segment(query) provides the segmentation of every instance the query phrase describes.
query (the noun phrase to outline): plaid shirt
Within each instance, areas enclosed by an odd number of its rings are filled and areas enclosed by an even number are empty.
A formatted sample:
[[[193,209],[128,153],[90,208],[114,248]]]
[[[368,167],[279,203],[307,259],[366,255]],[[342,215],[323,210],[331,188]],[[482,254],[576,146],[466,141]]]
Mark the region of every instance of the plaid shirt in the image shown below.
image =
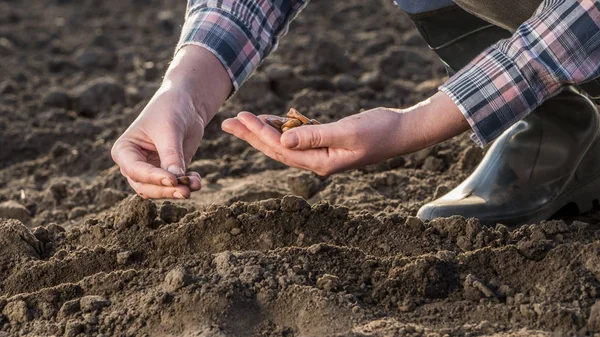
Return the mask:
[[[439,88],[457,104],[474,131],[472,138],[482,147],[499,136],[502,132],[534,110],[546,100],[558,94],[565,85],[583,83],[600,76],[600,0],[544,0],[534,15],[521,26],[510,39],[503,40],[490,47]],[[228,72],[236,90],[252,73],[264,58],[276,48],[279,38],[287,32],[288,24],[310,0],[189,0],[185,22],[178,48],[190,44],[202,46],[211,51],[218,57]]]

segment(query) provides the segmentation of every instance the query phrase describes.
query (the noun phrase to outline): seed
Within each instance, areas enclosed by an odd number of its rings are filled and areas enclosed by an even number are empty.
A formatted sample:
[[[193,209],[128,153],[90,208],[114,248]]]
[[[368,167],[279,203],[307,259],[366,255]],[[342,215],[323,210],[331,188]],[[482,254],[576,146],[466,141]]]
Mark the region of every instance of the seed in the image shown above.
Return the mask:
[[[288,121],[289,121],[289,118],[282,117],[276,116],[266,116],[265,119],[266,123],[275,128],[279,130],[281,130],[282,125]]]
[[[289,119],[287,122],[282,125],[282,131],[284,127],[289,128],[294,128],[302,125],[302,123],[300,120],[296,119]]]
[[[190,177],[188,176],[180,176],[178,177],[177,178],[177,183],[181,185],[190,186]]]
[[[296,119],[301,121],[302,124],[309,122],[309,119],[297,111],[296,109],[292,108],[291,108],[287,114],[287,117]]]

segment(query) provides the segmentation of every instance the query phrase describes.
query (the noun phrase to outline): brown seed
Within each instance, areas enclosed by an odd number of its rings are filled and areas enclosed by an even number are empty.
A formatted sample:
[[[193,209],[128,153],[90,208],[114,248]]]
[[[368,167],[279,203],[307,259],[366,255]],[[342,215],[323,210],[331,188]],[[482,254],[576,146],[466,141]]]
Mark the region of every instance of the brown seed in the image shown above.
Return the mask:
[[[282,125],[282,131],[284,127],[287,128],[294,128],[302,125],[302,123],[300,120],[296,119],[289,119],[287,122]]]
[[[287,122],[290,118],[276,116],[272,115],[268,115],[270,116],[265,116],[265,122],[269,125],[273,127],[278,130],[281,130],[282,125]]]
[[[292,108],[291,108],[287,114],[287,117],[296,119],[301,121],[302,124],[309,122],[309,119],[297,111],[296,109]]]
[[[287,127],[283,127],[281,131],[283,133],[290,130],[291,129],[293,128]]]
[[[190,186],[190,177],[188,176],[180,176],[178,177],[177,178],[177,183],[181,185]]]

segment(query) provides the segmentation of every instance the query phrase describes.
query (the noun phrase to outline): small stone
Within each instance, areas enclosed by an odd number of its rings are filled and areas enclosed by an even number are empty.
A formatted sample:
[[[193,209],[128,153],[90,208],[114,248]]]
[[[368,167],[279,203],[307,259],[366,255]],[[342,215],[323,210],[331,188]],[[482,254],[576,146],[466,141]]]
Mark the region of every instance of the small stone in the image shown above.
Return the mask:
[[[326,291],[333,291],[337,290],[340,285],[340,281],[338,276],[328,274],[324,274],[323,276],[317,279],[316,285],[317,287]]]
[[[406,220],[404,225],[412,231],[421,232],[425,230],[425,227],[423,223],[419,218],[411,216],[409,216]]]
[[[169,292],[173,292],[185,286],[191,282],[190,277],[183,268],[179,267],[171,270],[166,276],[163,285],[165,290]]]
[[[445,185],[438,185],[434,193],[433,199],[437,199],[443,196],[449,192],[450,192],[451,188]]]
[[[118,264],[123,265],[127,264],[130,260],[132,256],[132,253],[129,251],[125,251],[123,252],[117,253],[116,257],[117,261]]]
[[[70,211],[68,217],[70,220],[78,218],[84,216],[88,213],[86,208],[84,207],[76,207]]]
[[[234,236],[236,236],[240,234],[241,233],[241,229],[237,227],[236,227],[232,229],[231,228],[230,234]]]
[[[85,296],[80,299],[80,302],[81,310],[85,312],[92,312],[97,310],[101,310],[103,308],[111,305],[110,301],[100,296],[92,295],[88,296]]]
[[[23,205],[13,200],[9,200],[4,202],[0,203],[0,218],[12,219],[16,219],[26,224],[31,220],[31,216],[29,210]]]
[[[70,96],[67,91],[61,88],[52,88],[42,97],[42,104],[47,107],[53,107],[65,109],[70,109],[72,105],[72,100]]]
[[[339,90],[344,91],[350,91],[356,89],[359,85],[358,81],[352,76],[348,74],[344,73],[343,73],[334,77],[333,82],[334,84]]]
[[[26,302],[21,300],[9,302],[2,311],[2,315],[3,313],[11,323],[24,323],[31,320],[32,316],[27,306]]]
[[[284,196],[281,202],[281,210],[285,212],[297,212],[302,210],[303,209],[310,209],[310,204],[304,199],[300,197],[294,196]]]

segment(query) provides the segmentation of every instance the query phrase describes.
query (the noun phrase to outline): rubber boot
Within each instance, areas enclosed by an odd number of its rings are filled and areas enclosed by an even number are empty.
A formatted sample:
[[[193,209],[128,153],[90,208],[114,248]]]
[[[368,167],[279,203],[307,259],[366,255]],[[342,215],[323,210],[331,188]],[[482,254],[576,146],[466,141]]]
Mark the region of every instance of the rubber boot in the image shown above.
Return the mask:
[[[507,130],[496,140],[473,173],[462,183],[452,191],[440,198],[423,206],[416,215],[424,220],[455,215],[461,215],[468,218],[475,217],[485,224],[503,223],[508,226],[514,226],[526,223],[534,223],[547,219],[568,204],[574,202],[582,213],[590,210],[593,202],[600,194],[600,167],[596,166],[600,161],[599,117],[596,107],[590,100],[573,89],[569,89],[540,106],[536,111]]]
[[[599,119],[596,107],[592,102],[574,88],[569,89],[549,100],[521,121],[512,126],[496,140],[474,172],[456,188],[444,196],[423,206],[416,215],[424,220],[455,215],[479,218],[483,224],[502,223],[509,226],[538,222],[547,219],[568,203],[575,203],[581,212],[591,209],[593,200],[600,194],[600,159]],[[484,21],[455,6],[435,11],[410,15],[419,30],[430,46],[448,66],[450,73],[463,67],[486,48],[499,40],[510,36],[509,32]]]

